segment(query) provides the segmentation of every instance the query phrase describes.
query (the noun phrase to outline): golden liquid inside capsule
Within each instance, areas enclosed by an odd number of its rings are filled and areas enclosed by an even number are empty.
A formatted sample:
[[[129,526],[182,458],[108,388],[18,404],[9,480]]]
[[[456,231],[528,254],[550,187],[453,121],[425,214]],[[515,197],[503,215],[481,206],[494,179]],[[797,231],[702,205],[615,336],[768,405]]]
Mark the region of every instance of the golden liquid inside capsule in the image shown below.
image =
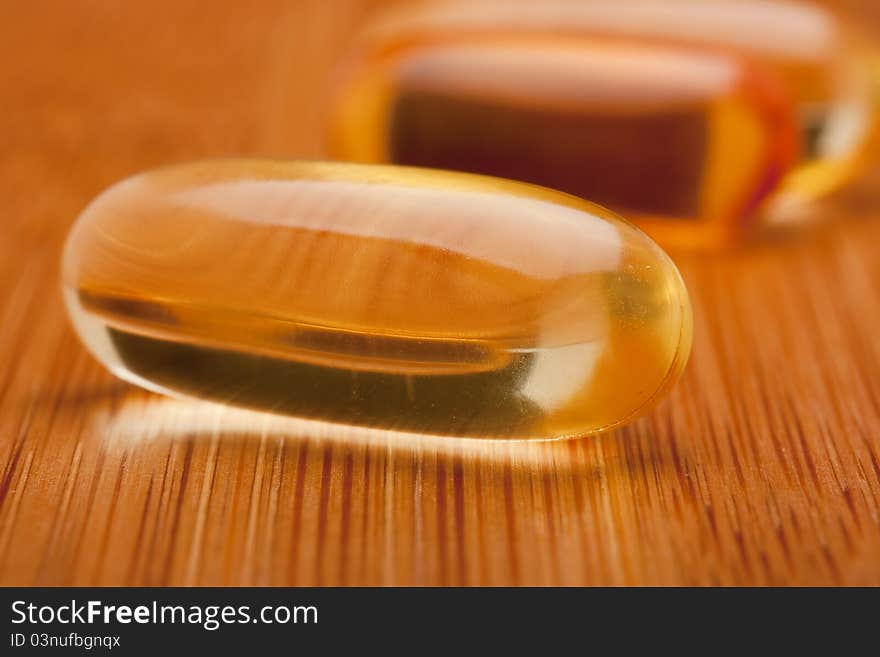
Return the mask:
[[[767,217],[793,217],[809,201],[829,193],[853,177],[866,159],[878,129],[876,59],[853,29],[831,12],[808,4],[754,0],[601,0],[530,2],[471,1],[424,5],[388,15],[367,32],[341,73],[330,122],[328,149],[335,158],[366,162],[389,162],[486,173],[546,185],[596,201],[626,214],[663,244],[691,246],[712,245],[737,239],[760,208]]]
[[[118,376],[153,390],[193,396],[338,424],[463,437],[546,438],[581,435],[612,427],[648,409],[677,378],[690,352],[691,316],[686,290],[673,263],[646,235],[602,208],[555,191],[487,177],[397,167],[225,160],[172,167],[129,178],[104,192],[83,213],[69,235],[63,262],[63,287],[73,323],[90,351]]]

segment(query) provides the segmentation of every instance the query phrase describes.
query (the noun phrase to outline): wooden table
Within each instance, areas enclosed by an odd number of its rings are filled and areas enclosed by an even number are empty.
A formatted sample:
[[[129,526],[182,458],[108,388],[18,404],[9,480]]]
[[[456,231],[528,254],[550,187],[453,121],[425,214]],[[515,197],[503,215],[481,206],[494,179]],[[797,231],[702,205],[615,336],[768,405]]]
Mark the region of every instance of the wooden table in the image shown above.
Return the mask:
[[[678,256],[695,307],[695,344],[690,366],[671,398],[643,421],[603,437],[548,444],[435,442],[360,435],[330,437],[314,427],[145,393],[110,376],[87,355],[68,325],[57,285],[60,247],[71,222],[91,197],[125,175],[163,163],[215,156],[311,157],[320,154],[321,95],[329,69],[370,7],[356,0],[205,3],[185,0],[122,3],[38,1],[0,6],[0,411],[0,583],[29,585],[734,584],[880,584],[880,223],[876,200],[858,194],[806,230],[726,254]]]

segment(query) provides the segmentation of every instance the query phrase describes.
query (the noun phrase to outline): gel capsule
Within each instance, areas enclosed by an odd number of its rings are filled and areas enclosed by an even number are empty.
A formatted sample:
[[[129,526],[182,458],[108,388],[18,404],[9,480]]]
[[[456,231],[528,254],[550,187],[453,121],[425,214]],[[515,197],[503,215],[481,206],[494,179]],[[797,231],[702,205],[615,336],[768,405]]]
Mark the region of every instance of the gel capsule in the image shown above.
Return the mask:
[[[75,328],[92,353],[118,376],[152,390],[193,396],[335,423],[462,437],[547,438],[580,435],[610,428],[648,409],[677,378],[690,352],[691,318],[686,290],[672,261],[640,231],[601,208],[552,190],[486,177],[397,167],[254,161],[224,161],[178,166],[138,175],[107,190],[84,211],[69,236],[63,262],[63,289]]]
[[[764,203],[765,214],[790,216],[807,201],[834,190],[857,172],[877,127],[877,91],[870,58],[853,30],[828,11],[806,4],[749,0],[601,0],[530,2],[468,2],[433,4],[391,14],[369,29],[341,73],[330,122],[329,149],[334,158],[368,162],[394,162],[487,173],[542,184],[591,199],[627,213],[661,243],[692,246],[727,242],[739,236]]]

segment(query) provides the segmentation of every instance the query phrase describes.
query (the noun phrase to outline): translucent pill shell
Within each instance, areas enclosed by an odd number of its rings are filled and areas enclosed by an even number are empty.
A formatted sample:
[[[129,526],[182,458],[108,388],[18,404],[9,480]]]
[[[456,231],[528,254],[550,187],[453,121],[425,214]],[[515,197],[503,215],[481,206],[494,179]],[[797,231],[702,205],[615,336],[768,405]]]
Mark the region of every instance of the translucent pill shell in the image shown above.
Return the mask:
[[[691,318],[686,290],[673,263],[648,237],[604,209],[552,190],[485,177],[396,167],[225,160],[172,167],[129,178],[104,192],[84,211],[69,235],[63,262],[63,288],[74,326],[93,354],[118,376],[153,390],[220,401],[337,424],[475,438],[552,438],[587,434],[612,427],[647,410],[675,382],[690,353]]]
[[[857,174],[878,144],[878,57],[855,27],[828,10],[804,3],[758,0],[550,0],[543,2],[475,2],[425,3],[384,15],[368,28],[337,76],[330,105],[328,151],[334,158],[365,162],[389,162],[465,170],[539,183],[594,200],[625,213],[665,246],[711,246],[739,239],[759,214],[773,221],[799,218],[810,202],[839,188]]]

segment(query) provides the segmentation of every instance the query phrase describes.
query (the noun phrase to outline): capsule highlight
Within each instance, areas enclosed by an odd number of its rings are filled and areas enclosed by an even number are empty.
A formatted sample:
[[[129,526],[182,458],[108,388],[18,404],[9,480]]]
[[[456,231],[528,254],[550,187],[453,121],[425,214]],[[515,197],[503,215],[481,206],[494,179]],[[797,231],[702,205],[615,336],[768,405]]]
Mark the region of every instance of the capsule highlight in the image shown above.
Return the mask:
[[[552,190],[489,177],[398,167],[306,162],[220,161],[168,167],[129,178],[104,192],[85,209],[68,236],[62,270],[64,295],[75,328],[88,349],[116,375],[153,391],[207,399],[336,424],[455,437],[541,439],[586,435],[614,427],[648,410],[672,386],[685,364],[690,350],[691,316],[686,289],[671,259],[639,230],[598,206]]]

